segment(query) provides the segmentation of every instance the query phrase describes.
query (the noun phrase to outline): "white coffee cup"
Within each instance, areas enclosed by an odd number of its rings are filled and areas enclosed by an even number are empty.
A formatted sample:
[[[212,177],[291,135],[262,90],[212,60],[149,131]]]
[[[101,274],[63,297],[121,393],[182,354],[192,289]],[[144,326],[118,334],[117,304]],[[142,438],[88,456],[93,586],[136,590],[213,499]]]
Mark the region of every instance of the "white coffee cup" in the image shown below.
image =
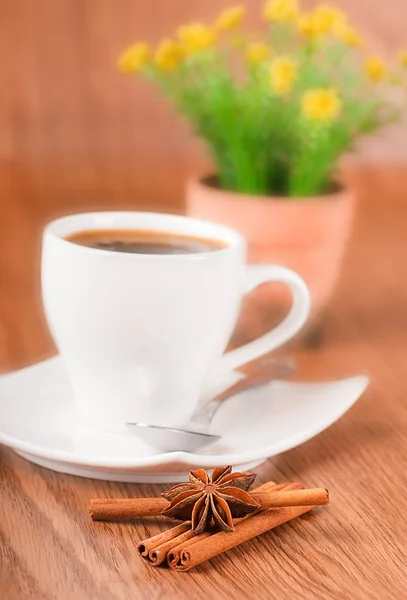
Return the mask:
[[[69,216],[50,223],[44,231],[42,266],[42,286],[44,307],[51,332],[64,361],[72,386],[78,412],[83,422],[97,429],[123,431],[127,421],[179,427],[189,418],[208,378],[238,367],[278,347],[296,334],[306,320],[310,309],[310,296],[304,281],[295,273],[281,266],[246,266],[246,240],[234,230],[209,222],[174,215],[130,212],[104,212]],[[63,239],[77,231],[115,229],[156,230],[219,240],[227,246],[215,251],[192,254],[155,255],[123,253],[86,247]],[[223,354],[237,320],[243,295],[263,283],[277,280],[288,285],[293,295],[293,304],[289,315],[272,331],[238,349]]]

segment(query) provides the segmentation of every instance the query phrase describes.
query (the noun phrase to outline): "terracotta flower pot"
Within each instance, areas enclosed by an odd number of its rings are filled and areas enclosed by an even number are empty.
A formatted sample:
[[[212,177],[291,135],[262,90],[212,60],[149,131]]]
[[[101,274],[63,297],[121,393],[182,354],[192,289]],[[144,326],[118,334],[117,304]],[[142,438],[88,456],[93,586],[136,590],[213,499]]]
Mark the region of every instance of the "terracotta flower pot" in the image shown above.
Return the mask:
[[[303,199],[293,199],[253,196],[224,191],[209,183],[214,179],[208,178],[203,180],[194,180],[189,183],[187,191],[187,203],[189,215],[225,224],[241,232],[248,239],[249,249],[249,262],[280,264],[295,270],[305,279],[311,291],[314,317],[328,303],[340,273],[343,255],[350,232],[355,200],[354,192],[350,189],[344,188],[325,196]],[[274,290],[270,289],[269,293],[277,303],[288,297],[283,289]]]

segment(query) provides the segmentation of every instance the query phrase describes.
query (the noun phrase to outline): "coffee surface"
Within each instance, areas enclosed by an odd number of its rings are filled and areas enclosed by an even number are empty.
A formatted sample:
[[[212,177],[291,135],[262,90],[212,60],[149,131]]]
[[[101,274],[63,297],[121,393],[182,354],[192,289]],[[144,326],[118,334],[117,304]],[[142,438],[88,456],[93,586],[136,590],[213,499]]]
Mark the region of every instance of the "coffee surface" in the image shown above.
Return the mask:
[[[64,238],[68,241],[90,248],[126,253],[163,255],[174,254],[192,254],[215,251],[228,247],[224,241],[190,236],[163,231],[151,230],[113,229],[109,230],[87,230],[73,233]]]

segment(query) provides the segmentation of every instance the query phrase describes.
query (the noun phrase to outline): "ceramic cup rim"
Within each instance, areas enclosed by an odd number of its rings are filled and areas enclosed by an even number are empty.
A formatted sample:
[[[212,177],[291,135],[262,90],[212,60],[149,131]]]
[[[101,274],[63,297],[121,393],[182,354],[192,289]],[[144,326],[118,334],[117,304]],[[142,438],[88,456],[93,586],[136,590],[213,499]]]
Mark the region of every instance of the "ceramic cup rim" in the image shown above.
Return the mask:
[[[145,261],[191,261],[213,259],[246,248],[246,240],[241,234],[232,228],[213,222],[188,216],[140,211],[96,211],[73,214],[61,217],[50,222],[44,227],[43,240],[51,239],[66,251],[89,257],[104,257],[109,256],[110,260]],[[78,245],[64,238],[68,235],[89,229],[99,230],[108,229],[116,228],[142,230],[148,229],[185,234],[195,235],[202,238],[219,240],[226,243],[225,247],[214,250],[187,254],[143,254],[118,252]]]

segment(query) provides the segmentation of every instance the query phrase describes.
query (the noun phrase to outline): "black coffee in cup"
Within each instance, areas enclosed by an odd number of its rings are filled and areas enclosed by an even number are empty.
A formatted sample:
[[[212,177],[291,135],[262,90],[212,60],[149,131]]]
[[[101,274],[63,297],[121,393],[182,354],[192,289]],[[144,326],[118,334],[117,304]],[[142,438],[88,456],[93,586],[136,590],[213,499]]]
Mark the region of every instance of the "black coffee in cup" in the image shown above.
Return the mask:
[[[66,240],[79,245],[91,248],[116,252],[139,254],[152,254],[156,255],[205,253],[223,249],[227,246],[224,241],[180,234],[166,231],[127,229],[100,229],[81,231],[66,236]]]

